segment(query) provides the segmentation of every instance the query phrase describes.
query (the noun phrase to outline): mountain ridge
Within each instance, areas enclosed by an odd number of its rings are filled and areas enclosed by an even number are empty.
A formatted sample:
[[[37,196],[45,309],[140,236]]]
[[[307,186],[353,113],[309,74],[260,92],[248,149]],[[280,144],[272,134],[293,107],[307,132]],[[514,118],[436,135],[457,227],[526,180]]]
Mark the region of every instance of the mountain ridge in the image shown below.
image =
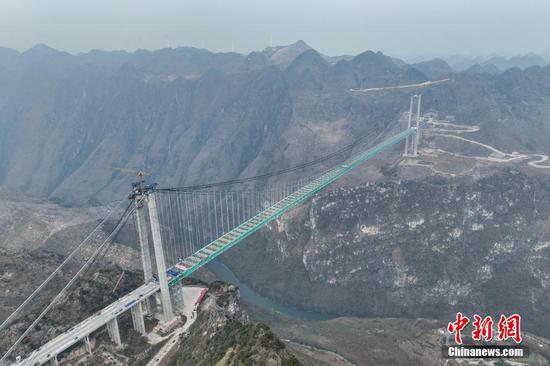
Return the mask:
[[[75,56],[38,45],[21,60],[23,53],[6,52],[11,56],[0,59],[0,78],[0,154],[5,158],[0,161],[0,184],[36,195],[75,202],[85,202],[93,196],[102,202],[125,193],[128,189],[128,178],[111,170],[110,166],[125,166],[151,171],[152,178],[167,186],[216,181],[257,174],[314,159],[351,141],[354,134],[377,134],[398,130],[398,117],[407,109],[408,91],[367,95],[349,93],[353,89],[421,83],[430,78],[413,65],[402,64],[380,52],[369,51],[332,63],[304,43],[290,48],[301,50],[285,68],[272,64],[264,51],[243,55],[211,52],[189,47],[130,53],[96,51]],[[546,115],[548,94],[544,86],[550,72],[548,67],[532,67],[524,70],[513,69],[498,74],[471,72],[451,72],[452,82],[424,90],[424,106],[427,111],[434,110],[466,120],[479,120],[486,132],[497,127],[499,134],[481,133],[482,140],[499,145],[510,143],[513,150],[535,150],[545,145],[550,135],[546,130],[536,131],[537,121]],[[230,156],[229,164],[218,161],[218,156]],[[328,137],[342,125],[346,126],[342,133]],[[425,71],[433,76],[442,72],[434,69]],[[523,102],[529,103],[529,109],[523,108]],[[293,136],[303,136],[299,143]],[[524,143],[532,137],[534,142]]]

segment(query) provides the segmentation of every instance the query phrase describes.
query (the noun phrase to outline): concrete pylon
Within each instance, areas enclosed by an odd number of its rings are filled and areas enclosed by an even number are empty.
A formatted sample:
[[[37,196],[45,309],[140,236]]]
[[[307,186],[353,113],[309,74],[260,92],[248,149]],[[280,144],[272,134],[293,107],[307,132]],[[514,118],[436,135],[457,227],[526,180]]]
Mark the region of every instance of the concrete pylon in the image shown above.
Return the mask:
[[[422,95],[420,94],[418,95],[417,96],[417,103],[416,124],[416,132],[414,136],[414,141],[413,156],[417,157],[418,155],[418,147],[420,136],[421,131],[420,130],[420,119],[421,105]]]
[[[57,355],[56,355],[51,359],[50,360],[50,365],[53,366],[57,366],[59,365],[57,357]]]
[[[148,197],[138,196],[134,200],[136,208],[135,212],[136,222],[140,247],[141,257],[144,276],[144,283],[146,284],[153,280],[152,264],[151,259],[147,228],[145,218],[144,203]],[[146,313],[150,314],[153,310],[150,297],[145,301]]]
[[[92,346],[90,341],[89,336],[85,336],[84,338],[85,346],[86,351],[90,354],[92,354]]]
[[[136,222],[140,246],[142,263],[144,274],[144,282],[147,283],[152,280],[152,267],[149,246],[148,236],[143,209],[144,201],[140,201],[141,196],[138,196],[135,201],[136,208],[135,212],[136,218]]]
[[[146,333],[144,318],[144,315],[142,306],[142,302],[137,302],[131,309],[132,320],[134,329],[139,333],[144,336]]]
[[[413,95],[410,100],[410,106],[409,110],[408,119],[407,129],[410,129],[412,125],[413,104],[414,102],[414,95]],[[409,152],[410,138],[408,135],[405,140],[405,147],[404,156],[408,156]]]
[[[174,315],[170,296],[170,292],[166,272],[165,258],[162,244],[162,240],[158,218],[156,202],[154,192],[148,196],[147,204],[149,212],[149,216],[153,242],[153,246],[155,255],[161,296],[161,303],[163,311],[163,321],[168,322],[174,319]]]
[[[171,297],[173,301],[173,305],[176,313],[180,313],[183,311],[184,307],[184,299],[183,286],[180,282],[175,285],[171,287]]]
[[[117,319],[115,316],[115,318],[108,322],[107,324],[107,328],[109,336],[112,342],[116,344],[117,346],[121,346],[122,345],[120,333]]]
[[[421,108],[421,94],[416,94],[411,96],[409,112],[408,116],[408,120],[407,129],[413,128],[413,112],[415,116],[415,127],[416,133],[412,135],[407,136],[405,140],[405,150],[403,156],[406,157],[418,157],[418,148],[420,136]],[[416,111],[415,108],[415,102],[416,104]]]

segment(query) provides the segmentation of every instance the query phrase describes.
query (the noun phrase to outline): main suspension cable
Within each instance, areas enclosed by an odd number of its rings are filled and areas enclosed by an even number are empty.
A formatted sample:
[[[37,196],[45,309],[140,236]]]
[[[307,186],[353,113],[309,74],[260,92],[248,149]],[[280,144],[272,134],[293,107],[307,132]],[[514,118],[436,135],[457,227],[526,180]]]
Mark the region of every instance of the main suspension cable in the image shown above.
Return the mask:
[[[193,185],[171,188],[160,188],[155,191],[159,192],[180,191],[191,191],[225,186],[254,181],[261,180],[285,174],[320,164],[326,161],[350,151],[372,134],[370,133],[366,133],[361,135],[353,142],[331,153],[305,163],[273,172],[263,174],[249,177],[230,180],[206,184]]]

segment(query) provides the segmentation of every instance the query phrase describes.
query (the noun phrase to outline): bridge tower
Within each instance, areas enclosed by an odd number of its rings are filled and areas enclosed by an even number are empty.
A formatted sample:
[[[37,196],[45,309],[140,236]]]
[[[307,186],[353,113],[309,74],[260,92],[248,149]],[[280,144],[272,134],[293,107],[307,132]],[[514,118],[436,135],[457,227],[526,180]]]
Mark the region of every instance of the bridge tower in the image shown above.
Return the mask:
[[[135,214],[135,218],[140,248],[142,265],[143,267],[144,285],[153,280],[152,264],[151,259],[150,250],[147,227],[146,224],[144,208],[147,197],[144,192],[140,192],[140,194],[134,197],[134,203],[136,207]],[[144,301],[145,309],[147,313],[152,313],[154,309],[151,300],[149,298]]]
[[[170,292],[166,271],[166,267],[164,251],[162,243],[162,238],[159,224],[158,217],[155,193],[150,193],[147,199],[147,203],[149,212],[149,216],[153,242],[153,246],[154,250],[161,296],[161,302],[163,313],[163,321],[168,322],[174,319],[174,314],[171,301]]]
[[[160,287],[162,312],[163,312],[163,321],[168,322],[174,319],[174,316],[166,272],[166,266],[161,234],[155,197],[153,190],[156,185],[145,185],[144,177],[146,173],[139,171],[137,174],[139,181],[133,184],[133,191],[129,198],[133,199],[136,206],[136,219],[144,276],[144,283],[146,284],[153,280],[152,266],[147,228],[145,219],[144,206],[147,205],[152,238],[155,261],[157,267],[158,279]],[[133,310],[134,322],[139,333],[143,331],[141,324],[142,320],[135,317],[142,317],[141,308]],[[149,298],[145,301],[146,311],[151,312],[153,307]],[[142,306],[138,302],[137,307]]]
[[[422,94],[415,94],[411,96],[410,105],[408,116],[408,123],[407,128],[410,129],[413,125],[413,114],[414,116],[414,126],[416,129],[416,133],[413,135],[407,137],[405,141],[405,150],[403,156],[406,157],[418,157],[418,147],[420,136],[421,108],[421,104]]]

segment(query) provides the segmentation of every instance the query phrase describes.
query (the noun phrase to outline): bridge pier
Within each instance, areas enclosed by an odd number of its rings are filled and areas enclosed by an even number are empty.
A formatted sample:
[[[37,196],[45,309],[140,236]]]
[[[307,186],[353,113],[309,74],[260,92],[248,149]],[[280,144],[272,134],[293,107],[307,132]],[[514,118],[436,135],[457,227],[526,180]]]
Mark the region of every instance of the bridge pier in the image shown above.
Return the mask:
[[[114,343],[118,346],[122,345],[120,333],[117,319],[115,316],[115,318],[108,322],[107,325],[107,329],[109,336],[113,343]]]
[[[85,347],[86,350],[91,356],[92,352],[92,346],[90,341],[89,336],[85,336],[87,337],[84,337]]]
[[[149,195],[147,203],[149,212],[149,216],[153,241],[153,245],[157,267],[158,276],[161,296],[161,302],[163,313],[163,322],[169,322],[174,319],[174,315],[170,296],[170,292],[167,279],[165,259],[162,243],[162,239],[158,219],[157,208],[155,198],[155,193]]]
[[[57,355],[56,355],[51,359],[50,360],[50,365],[53,366],[59,366],[58,359],[57,360]]]
[[[184,302],[183,285],[179,282],[171,287],[171,298],[172,298],[176,313],[181,313],[183,310],[184,306]]]
[[[144,336],[146,333],[144,318],[144,314],[142,306],[145,305],[141,302],[137,302],[131,309],[132,320],[134,329],[139,333]]]

